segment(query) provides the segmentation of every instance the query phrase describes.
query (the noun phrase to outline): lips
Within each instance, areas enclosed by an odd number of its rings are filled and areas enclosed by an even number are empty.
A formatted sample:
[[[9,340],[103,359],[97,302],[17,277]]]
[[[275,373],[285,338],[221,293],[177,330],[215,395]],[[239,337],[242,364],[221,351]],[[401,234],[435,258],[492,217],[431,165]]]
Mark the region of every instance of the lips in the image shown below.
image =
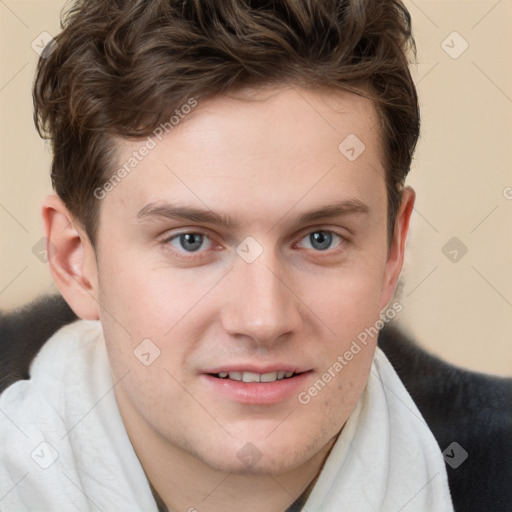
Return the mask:
[[[304,366],[281,363],[277,363],[270,365],[257,365],[248,363],[242,364],[220,366],[202,373],[203,382],[215,393],[214,397],[224,396],[230,401],[246,404],[269,405],[292,400],[309,379],[312,369]]]

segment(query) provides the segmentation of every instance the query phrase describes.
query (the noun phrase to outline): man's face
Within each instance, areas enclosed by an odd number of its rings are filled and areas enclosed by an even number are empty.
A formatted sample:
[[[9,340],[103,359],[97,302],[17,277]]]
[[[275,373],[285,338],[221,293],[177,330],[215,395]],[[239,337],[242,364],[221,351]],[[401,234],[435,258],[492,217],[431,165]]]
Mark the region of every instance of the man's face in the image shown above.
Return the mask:
[[[114,377],[116,397],[129,434],[225,471],[280,473],[297,467],[327,447],[348,418],[365,386],[375,348],[375,337],[338,372],[332,366],[364,329],[374,325],[390,297],[390,286],[384,286],[387,269],[386,191],[376,112],[368,100],[346,93],[329,95],[288,88],[261,92],[251,101],[222,97],[200,104],[152,150],[101,202],[97,255],[101,317]],[[121,167],[143,143],[120,143],[117,165]],[[331,368],[331,382],[321,376]],[[238,379],[271,381],[246,383]],[[294,376],[275,381],[285,373]]]

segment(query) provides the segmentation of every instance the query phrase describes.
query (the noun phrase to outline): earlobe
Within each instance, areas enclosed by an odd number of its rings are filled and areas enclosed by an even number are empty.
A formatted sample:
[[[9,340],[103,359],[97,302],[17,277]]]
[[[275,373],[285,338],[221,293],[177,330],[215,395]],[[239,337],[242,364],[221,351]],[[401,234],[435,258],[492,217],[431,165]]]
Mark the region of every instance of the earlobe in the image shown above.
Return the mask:
[[[99,306],[97,301],[98,277],[94,249],[85,231],[72,215],[58,196],[52,195],[43,200],[42,213],[44,230],[47,242],[48,259],[52,276],[62,295],[78,317],[85,319],[99,319]]]
[[[409,225],[415,201],[415,191],[409,186],[404,189],[399,210],[396,217],[393,238],[390,245],[384,276],[383,288],[381,296],[381,302],[380,306],[381,310],[385,308],[393,296],[402,268],[404,259],[405,245],[409,229]]]

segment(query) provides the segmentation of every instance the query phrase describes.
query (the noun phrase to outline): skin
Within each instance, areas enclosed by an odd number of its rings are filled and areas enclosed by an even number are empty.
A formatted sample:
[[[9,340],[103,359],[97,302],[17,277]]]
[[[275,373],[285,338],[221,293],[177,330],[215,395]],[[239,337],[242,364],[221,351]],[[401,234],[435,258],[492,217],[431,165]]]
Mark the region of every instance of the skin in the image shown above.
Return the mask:
[[[217,97],[200,104],[101,201],[98,237],[94,248],[81,226],[56,196],[49,197],[42,206],[46,235],[58,250],[50,260],[53,277],[69,304],[80,317],[101,320],[114,379],[116,398],[130,439],[150,481],[170,509],[180,511],[285,510],[316,475],[365,387],[376,344],[376,337],[307,405],[299,403],[296,393],[274,404],[243,404],[215,392],[204,379],[203,371],[229,363],[269,364],[278,361],[309,370],[299,391],[307,390],[343,354],[361,331],[375,324],[393,294],[403,262],[404,248],[415,192],[406,187],[391,242],[386,231],[387,205],[378,116],[370,100],[345,92],[309,91],[287,87],[249,91],[234,97]],[[138,214],[168,204],[191,207],[230,216],[236,225],[167,217],[156,213]],[[365,208],[347,208],[340,214],[301,222],[303,213],[345,201]],[[352,163],[337,148],[349,134],[355,134],[365,143],[366,150]],[[148,367],[134,356],[134,349],[147,337],[160,349],[160,356]],[[264,251],[253,263],[247,263],[235,250],[250,235]],[[198,252],[186,252],[176,235],[182,233],[202,233],[207,236]],[[118,163],[121,167],[142,142],[118,141]],[[336,233],[327,249],[319,250],[308,235],[319,231]],[[239,451],[253,445],[260,459],[249,465],[242,462]]]

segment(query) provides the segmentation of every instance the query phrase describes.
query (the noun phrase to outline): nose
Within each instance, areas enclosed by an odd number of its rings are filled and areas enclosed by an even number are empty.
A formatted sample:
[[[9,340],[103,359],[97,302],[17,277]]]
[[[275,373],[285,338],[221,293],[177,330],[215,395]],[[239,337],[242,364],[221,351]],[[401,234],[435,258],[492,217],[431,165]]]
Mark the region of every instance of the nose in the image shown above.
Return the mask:
[[[224,291],[226,301],[222,310],[222,322],[224,330],[229,334],[241,338],[249,338],[259,345],[270,345],[281,340],[298,330],[301,324],[300,301],[287,281],[286,274],[273,257],[266,257],[262,256],[252,263],[247,263],[241,259],[235,263],[235,267],[228,276],[229,281],[224,285],[230,288]]]

